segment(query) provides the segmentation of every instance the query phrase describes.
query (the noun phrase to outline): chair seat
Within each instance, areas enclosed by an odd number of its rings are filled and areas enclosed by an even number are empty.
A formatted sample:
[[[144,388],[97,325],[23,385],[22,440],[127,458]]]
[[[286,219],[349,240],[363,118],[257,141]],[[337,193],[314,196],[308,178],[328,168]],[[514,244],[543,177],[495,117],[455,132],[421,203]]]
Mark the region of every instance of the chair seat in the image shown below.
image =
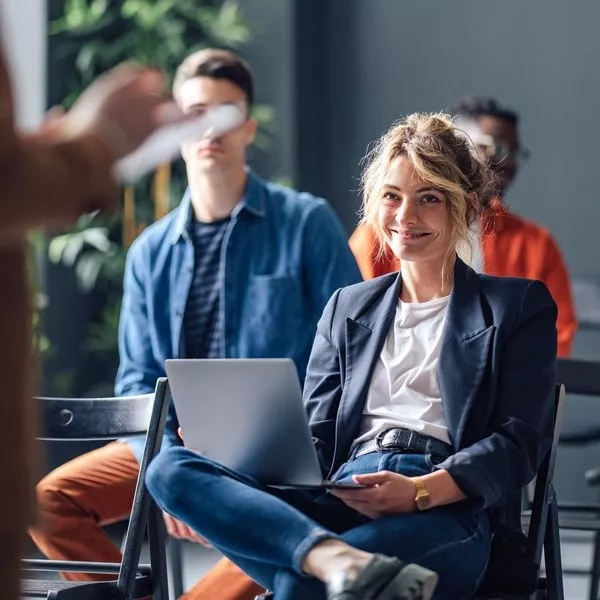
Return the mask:
[[[565,433],[561,433],[560,438],[560,444],[567,445],[582,445],[600,442],[600,427],[594,427],[582,431]]]
[[[588,485],[593,486],[600,486],[600,468],[593,468],[595,469],[590,469],[585,472],[585,477]]]
[[[21,581],[21,598],[47,598],[49,592],[53,592],[50,598],[57,600],[107,600],[120,598],[123,596],[117,592],[116,581],[89,582],[57,580],[25,579]],[[150,597],[153,593],[153,583],[151,575],[139,575],[136,579],[134,594],[134,598],[138,599]]]
[[[77,585],[81,585],[81,582],[74,582],[59,580],[27,579],[21,580],[21,594],[23,597],[46,598],[49,591],[66,589]]]

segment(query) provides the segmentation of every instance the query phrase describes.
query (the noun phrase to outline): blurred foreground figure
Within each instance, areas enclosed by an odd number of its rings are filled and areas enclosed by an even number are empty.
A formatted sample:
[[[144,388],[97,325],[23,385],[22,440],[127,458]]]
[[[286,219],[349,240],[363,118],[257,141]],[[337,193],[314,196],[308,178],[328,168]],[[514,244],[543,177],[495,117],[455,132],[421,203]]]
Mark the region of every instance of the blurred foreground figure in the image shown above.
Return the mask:
[[[111,173],[115,161],[133,151],[163,122],[177,120],[179,111],[162,97],[162,76],[155,72],[130,66],[120,67],[91,86],[68,114],[32,136],[21,136],[15,131],[14,113],[8,72],[0,49],[0,328],[3,337],[0,351],[1,407],[5,426],[0,442],[0,578],[3,586],[3,600],[19,598],[19,564],[26,526],[34,519],[33,500],[36,466],[33,452],[36,412],[31,402],[35,369],[32,363],[26,234],[30,228],[65,225],[87,211],[111,209],[117,200],[117,188]]]

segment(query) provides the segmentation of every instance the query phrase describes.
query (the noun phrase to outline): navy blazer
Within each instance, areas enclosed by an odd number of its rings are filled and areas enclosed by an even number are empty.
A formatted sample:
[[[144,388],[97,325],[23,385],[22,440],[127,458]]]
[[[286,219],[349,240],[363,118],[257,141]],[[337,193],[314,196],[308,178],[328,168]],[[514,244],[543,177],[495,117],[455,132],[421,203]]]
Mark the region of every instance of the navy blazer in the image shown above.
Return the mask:
[[[521,491],[534,477],[550,446],[553,434],[555,370],[557,346],[556,322],[557,308],[545,285],[539,281],[479,275],[457,258],[453,289],[448,307],[439,361],[438,379],[446,422],[454,454],[436,467],[448,471],[462,491],[482,508],[511,506],[511,526],[517,526]],[[394,319],[402,283],[401,273],[394,273],[338,290],[329,301],[320,320],[308,367],[304,391],[304,399],[324,476],[330,476],[348,459],[351,445],[357,436],[373,370]]]

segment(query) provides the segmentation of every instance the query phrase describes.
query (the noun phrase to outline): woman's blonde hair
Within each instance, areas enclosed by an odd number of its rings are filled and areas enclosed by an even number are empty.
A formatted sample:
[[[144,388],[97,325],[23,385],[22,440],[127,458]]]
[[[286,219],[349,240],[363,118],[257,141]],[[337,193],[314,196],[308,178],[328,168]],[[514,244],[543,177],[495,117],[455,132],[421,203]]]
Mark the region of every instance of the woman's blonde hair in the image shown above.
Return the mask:
[[[454,125],[450,117],[444,114],[425,114],[415,113],[396,123],[384,134],[369,152],[363,161],[365,165],[361,181],[362,197],[362,222],[372,228],[378,240],[381,253],[385,253],[384,233],[379,223],[378,212],[382,198],[381,193],[385,175],[392,161],[398,157],[406,158],[421,178],[430,185],[444,192],[453,229],[453,244],[449,251],[456,252],[469,265],[474,255],[474,242],[478,243],[478,237],[475,233],[481,216],[489,206],[494,196],[494,177],[492,171],[479,156],[476,149],[468,136]]]

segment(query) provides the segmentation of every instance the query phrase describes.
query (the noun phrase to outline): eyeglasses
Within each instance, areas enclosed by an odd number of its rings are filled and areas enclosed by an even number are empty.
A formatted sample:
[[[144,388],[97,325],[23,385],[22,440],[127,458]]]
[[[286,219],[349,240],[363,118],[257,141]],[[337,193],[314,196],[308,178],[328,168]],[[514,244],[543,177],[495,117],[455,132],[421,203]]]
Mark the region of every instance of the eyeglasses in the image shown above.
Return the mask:
[[[494,140],[492,143],[479,146],[492,163],[501,163],[513,157],[519,164],[524,164],[530,157],[530,151],[523,146],[512,147],[506,142]]]

